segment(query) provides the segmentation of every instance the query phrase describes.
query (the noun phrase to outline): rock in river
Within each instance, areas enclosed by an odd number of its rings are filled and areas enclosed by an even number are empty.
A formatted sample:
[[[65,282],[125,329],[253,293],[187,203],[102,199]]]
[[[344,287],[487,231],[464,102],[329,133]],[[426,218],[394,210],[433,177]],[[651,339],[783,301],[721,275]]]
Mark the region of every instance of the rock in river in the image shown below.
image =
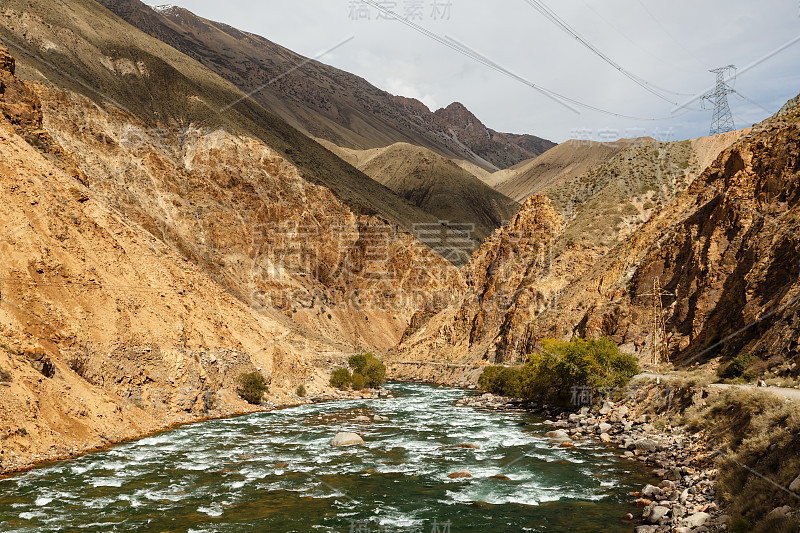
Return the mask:
[[[361,436],[355,433],[349,432],[339,432],[334,438],[331,442],[331,446],[339,446],[360,445],[364,445],[365,443]]]

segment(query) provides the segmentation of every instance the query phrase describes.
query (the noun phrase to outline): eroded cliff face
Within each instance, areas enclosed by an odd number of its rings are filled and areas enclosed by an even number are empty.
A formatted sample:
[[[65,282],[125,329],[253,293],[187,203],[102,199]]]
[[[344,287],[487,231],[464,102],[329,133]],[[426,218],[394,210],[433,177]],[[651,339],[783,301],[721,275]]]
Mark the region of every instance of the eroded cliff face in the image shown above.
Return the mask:
[[[640,355],[643,361],[653,361],[653,289],[656,276],[662,289],[667,351],[670,361],[681,366],[705,363],[715,366],[741,354],[754,356],[750,362],[757,376],[770,368],[773,372],[797,374],[797,344],[799,323],[796,313],[800,267],[798,244],[798,132],[796,112],[767,121],[739,143],[722,153],[693,185],[593,268],[590,274],[570,285],[563,293],[558,308],[544,314],[536,321],[557,336],[579,335],[588,337],[609,336],[626,350]]]
[[[680,367],[709,363],[713,368],[737,356],[748,357],[753,374],[797,375],[800,322],[797,303],[800,296],[800,161],[800,110],[794,106],[758,126],[742,140],[722,153],[690,187],[605,253],[582,262],[576,257],[565,263],[556,238],[556,258],[551,269],[529,280],[526,285],[545,294],[555,279],[568,281],[547,297],[545,306],[521,302],[503,316],[514,317],[494,330],[498,335],[491,344],[471,352],[450,341],[449,330],[460,323],[458,311],[446,311],[434,316],[401,344],[399,356],[418,361],[423,359],[421,347],[436,346],[439,354],[452,353],[466,354],[458,362],[501,361],[523,358],[541,339],[608,336],[626,351],[638,355],[644,363],[654,360],[654,287],[660,285],[666,336],[665,344],[658,338],[655,347],[659,353],[666,344],[668,361]],[[512,259],[486,265],[476,253],[468,273],[469,287],[491,285],[493,271],[506,270],[501,279],[523,278],[529,267]],[[487,320],[481,312],[471,312],[472,324]],[[579,274],[569,275],[569,266]]]
[[[103,109],[83,96],[40,84],[27,84],[14,77],[10,54],[1,50],[0,188],[3,199],[0,221],[0,426],[3,438],[0,470],[14,469],[33,461],[67,455],[178,423],[251,410],[235,393],[235,378],[243,372],[259,371],[270,381],[269,401],[280,403],[299,401],[294,390],[302,383],[310,394],[328,391],[329,369],[355,350],[381,350],[397,343],[416,306],[457,292],[462,283],[458,270],[388,221],[352,212],[327,189],[307,182],[295,166],[259,140],[218,130],[147,125],[134,115],[111,105]]]
[[[713,367],[741,354],[750,355],[753,372],[797,373],[798,334],[800,326],[796,303],[800,270],[798,194],[798,112],[796,107],[785,109],[719,155],[698,179],[694,179],[695,167],[714,150],[736,140],[734,136],[665,145],[653,143],[632,147],[573,181],[581,186],[553,195],[555,207],[568,218],[548,241],[546,269],[540,257],[533,259],[506,253],[495,237],[487,240],[465,269],[469,292],[460,305],[418,315],[397,350],[394,361],[431,361],[463,363],[463,379],[475,379],[470,364],[519,360],[536,350],[541,339],[608,336],[626,351],[638,355],[644,363],[654,361],[654,287],[661,286],[668,360],[680,366],[711,362]],[[511,234],[521,219],[535,220],[540,211],[527,202],[514,221],[495,235]],[[431,369],[404,363],[397,365],[400,375],[419,376]],[[659,335],[655,348],[661,351],[664,345]]]
[[[707,362],[721,356],[723,361],[740,354],[753,356],[752,365],[757,375],[767,370],[788,372],[797,360],[800,325],[797,302],[800,291],[800,204],[800,132],[796,109],[766,122],[741,143],[723,153],[678,203],[683,209],[670,227],[660,228],[656,246],[648,250],[625,287],[625,297],[636,304],[629,306],[645,314],[637,296],[651,289],[656,275],[668,296],[663,297],[668,349],[671,360],[682,365]],[[645,331],[633,321],[620,320],[613,326],[625,334],[619,340],[645,345]]]
[[[516,346],[522,340],[509,338],[508,333],[526,323],[546,306],[550,295],[545,285],[534,286],[534,281],[548,276],[553,242],[563,228],[563,219],[552,207],[549,198],[537,195],[529,198],[509,223],[486,240],[463,269],[466,282],[466,292],[457,303],[442,309],[428,308],[417,313],[393,357],[394,361],[430,361],[458,364],[480,361],[503,362],[510,342]]]
[[[0,422],[3,441],[0,470],[10,469],[38,460],[67,454],[205,416],[249,409],[231,391],[233,379],[242,371],[261,369],[275,374],[277,384],[288,369],[281,364],[281,354],[292,353],[288,342],[273,342],[286,329],[274,319],[255,317],[247,308],[228,295],[204,273],[117,212],[100,198],[92,197],[68,158],[41,127],[42,116],[37,95],[13,76],[12,59],[2,50],[3,115],[0,119],[0,184],[3,201],[0,219]],[[313,370],[298,374],[290,374],[302,380],[314,378]]]
[[[417,314],[396,353],[396,358],[414,361],[430,360],[429,353],[465,363],[491,363],[517,360],[534,350],[541,339],[556,336],[554,324],[541,322],[539,315],[561,309],[562,292],[569,291],[571,285],[592,272],[595,265],[644,224],[660,207],[673,201],[697,176],[696,152],[689,142],[665,143],[644,139],[619,149],[617,154],[582,174],[542,187],[543,193],[529,198],[511,222],[485,241],[462,272],[469,286],[463,302],[437,312],[429,309]],[[430,319],[429,327],[422,326]]]
[[[343,349],[386,350],[396,343],[417,305],[428,300],[448,299],[461,284],[459,271],[396,225],[379,218],[355,214],[326,188],[306,182],[296,167],[258,140],[225,132],[146,126],[133,116],[120,110],[101,110],[84,98],[39,85],[47,129],[72,154],[89,181],[90,194],[97,195],[204,271],[241,302],[257,310],[276,309],[309,336],[320,336]]]

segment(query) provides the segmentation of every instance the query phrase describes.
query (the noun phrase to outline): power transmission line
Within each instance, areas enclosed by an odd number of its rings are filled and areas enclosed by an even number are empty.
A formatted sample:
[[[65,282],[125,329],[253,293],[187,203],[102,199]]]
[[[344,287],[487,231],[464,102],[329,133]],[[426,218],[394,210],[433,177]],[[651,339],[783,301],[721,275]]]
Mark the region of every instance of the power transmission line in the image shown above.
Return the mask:
[[[673,69],[682,71],[688,73],[694,74],[696,71],[689,70],[684,66],[679,65],[672,61],[665,60],[664,57],[656,54],[651,50],[643,46],[642,43],[636,41],[615,23],[606,18],[601,12],[596,9],[586,0],[581,0],[583,4],[588,10],[592,11],[597,18],[603,21],[618,34],[643,53],[648,55],[652,59],[662,64],[667,62],[671,63]],[[681,96],[692,96],[692,93],[681,93],[660,88],[662,91]]]
[[[631,116],[602,109],[555,92],[539,87],[539,90],[547,92],[571,104],[585,109],[620,118],[642,121],[655,121],[673,119],[677,117],[674,115],[661,118],[651,118]],[[493,68],[525,83],[524,78],[521,78],[494,62],[451,37],[445,36],[449,41],[462,49],[464,54],[484,64],[490,63]]]
[[[657,97],[670,103],[677,105],[673,100],[661,93],[664,92],[671,92],[660,88],[627,70],[591,43],[555,13],[541,0],[523,0],[528,4],[561,29],[574,38],[581,44],[632,81]]]
[[[710,131],[710,135],[714,135],[733,131],[735,127],[727,96],[735,92],[733,88],[728,85],[725,75],[729,70],[734,70],[734,75],[727,79],[735,81],[735,72],[736,68],[733,64],[726,66],[710,70],[710,72],[716,74],[716,86],[713,91],[703,96],[703,101],[709,101],[713,103],[714,107]]]
[[[524,84],[536,90],[574,112],[579,113],[572,105],[618,118],[650,122],[674,119],[689,112],[688,110],[680,115],[673,115],[657,118],[639,117],[618,113],[597,107],[569,97],[538,85],[516,74],[492,61],[450,37],[444,38],[424,28],[388,9],[373,0],[362,0],[367,4],[385,14],[390,18],[398,21],[419,33],[483,65]]]

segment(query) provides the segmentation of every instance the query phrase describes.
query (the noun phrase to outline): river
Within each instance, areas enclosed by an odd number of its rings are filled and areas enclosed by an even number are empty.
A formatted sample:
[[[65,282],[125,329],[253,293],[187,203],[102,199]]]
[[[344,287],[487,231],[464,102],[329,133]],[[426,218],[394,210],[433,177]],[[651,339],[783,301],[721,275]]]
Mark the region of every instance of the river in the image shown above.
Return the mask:
[[[618,457],[611,448],[594,441],[581,442],[576,448],[559,448],[539,436],[548,430],[537,417],[527,413],[484,411],[451,405],[468,391],[417,384],[389,383],[397,397],[383,400],[349,400],[302,406],[185,426],[68,461],[46,464],[34,470],[0,480],[0,531],[29,532],[74,531],[295,532],[412,533],[632,531],[632,525],[623,521],[623,514],[636,511],[629,494],[649,480],[645,467]],[[360,431],[368,445],[343,448],[328,445],[338,430]],[[389,421],[360,425],[352,419],[361,414],[387,416]],[[473,478],[448,479],[448,473],[469,469]],[[464,443],[479,445],[480,449],[455,448]],[[496,474],[507,475],[509,480],[489,478]]]

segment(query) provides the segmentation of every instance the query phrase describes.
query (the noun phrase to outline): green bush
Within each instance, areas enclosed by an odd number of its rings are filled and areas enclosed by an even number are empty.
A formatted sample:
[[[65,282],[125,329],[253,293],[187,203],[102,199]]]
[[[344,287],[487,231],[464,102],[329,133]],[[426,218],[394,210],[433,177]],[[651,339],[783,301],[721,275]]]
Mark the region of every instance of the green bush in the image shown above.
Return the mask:
[[[376,388],[381,386],[386,380],[386,367],[382,362],[376,359],[372,359],[367,365],[364,372],[364,376],[366,385],[371,388]]]
[[[355,390],[361,390],[365,388],[365,377],[355,371],[352,376],[352,388]]]
[[[258,405],[261,401],[263,396],[268,390],[265,378],[260,372],[252,372],[248,373],[242,373],[236,378],[237,392],[241,398],[251,404]]]
[[[370,359],[374,358],[373,354],[368,353],[366,354],[359,354],[351,356],[348,361],[349,366],[353,369],[353,372],[359,373],[363,375],[364,369],[366,368],[367,364]]]
[[[622,354],[613,342],[604,337],[598,340],[573,339],[569,342],[554,340],[542,341],[543,349],[541,353],[530,355],[529,360],[524,366],[515,368],[487,367],[479,378],[479,384],[485,391],[507,396],[541,400],[567,400],[572,388],[578,386],[598,388],[624,386],[639,370],[635,357],[627,354]]]
[[[496,367],[487,367],[483,372],[479,378],[479,386],[484,390],[491,393],[511,397],[522,397],[521,380],[520,380],[522,373],[520,368]]]
[[[728,379],[733,379],[739,377],[746,377],[748,368],[752,360],[752,355],[748,353],[746,354],[742,353],[737,356],[728,364],[724,366],[720,366],[718,369],[718,374],[721,378]]]
[[[386,369],[384,364],[371,353],[354,355],[350,357],[348,362],[353,371],[354,375],[359,374],[363,377],[364,385],[371,388],[376,388],[381,386],[386,380]]]
[[[337,368],[332,372],[331,377],[329,382],[331,386],[341,389],[345,389],[349,387],[351,383],[351,376],[349,370],[345,368]]]
[[[301,397],[305,397],[307,393],[304,385],[302,384],[297,387],[296,392],[297,396]]]

